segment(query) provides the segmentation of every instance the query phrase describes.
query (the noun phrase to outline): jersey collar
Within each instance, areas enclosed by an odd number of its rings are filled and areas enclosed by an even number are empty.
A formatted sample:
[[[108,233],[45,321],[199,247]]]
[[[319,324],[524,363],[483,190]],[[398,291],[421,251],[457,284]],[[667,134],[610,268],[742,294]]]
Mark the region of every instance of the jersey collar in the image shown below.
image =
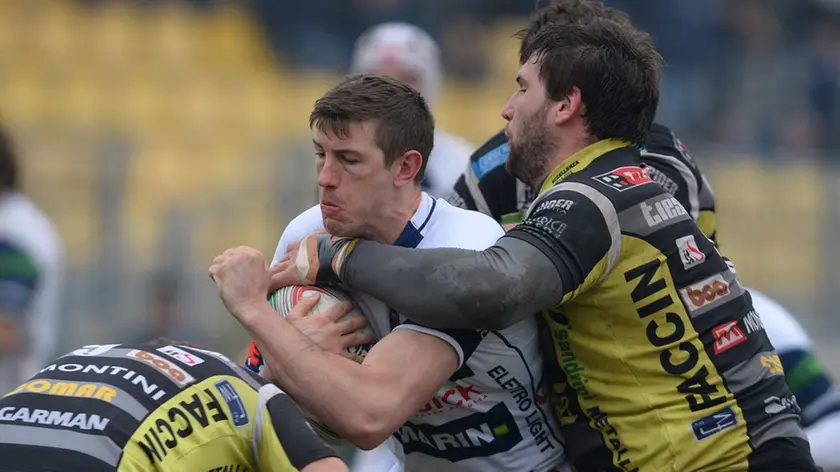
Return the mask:
[[[593,161],[602,155],[619,148],[631,146],[631,143],[623,140],[615,139],[605,139],[594,143],[586,147],[575,153],[550,173],[542,185],[539,194],[543,193],[571,175],[585,168]]]
[[[436,208],[437,201],[426,193],[422,192],[417,210],[405,226],[394,245],[409,248],[416,248],[423,239],[423,231],[430,220]]]

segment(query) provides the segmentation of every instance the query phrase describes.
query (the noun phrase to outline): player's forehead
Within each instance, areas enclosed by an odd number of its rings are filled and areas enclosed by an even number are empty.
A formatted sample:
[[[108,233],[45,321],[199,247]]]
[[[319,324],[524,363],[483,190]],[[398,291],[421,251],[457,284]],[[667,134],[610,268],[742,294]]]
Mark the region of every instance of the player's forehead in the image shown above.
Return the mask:
[[[372,120],[366,121],[352,121],[333,125],[329,123],[322,123],[317,126],[313,126],[312,132],[314,146],[326,149],[352,149],[361,152],[369,151],[373,149],[378,148],[375,143],[376,123]]]
[[[539,59],[535,56],[532,56],[521,65],[517,73],[516,78],[517,82],[533,83],[538,82],[539,77],[540,65]]]

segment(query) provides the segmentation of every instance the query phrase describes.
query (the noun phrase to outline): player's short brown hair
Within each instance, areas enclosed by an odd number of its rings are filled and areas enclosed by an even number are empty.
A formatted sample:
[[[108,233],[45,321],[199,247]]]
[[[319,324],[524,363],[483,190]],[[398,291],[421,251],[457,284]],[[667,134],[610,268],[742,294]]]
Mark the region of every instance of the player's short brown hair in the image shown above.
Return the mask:
[[[386,167],[390,165],[398,158],[408,151],[414,150],[421,154],[423,161],[415,179],[418,183],[422,181],[434,141],[434,120],[425,100],[416,90],[397,80],[389,77],[369,74],[350,75],[331,89],[322,97],[316,101],[309,119],[310,128],[316,128],[322,131],[328,130],[342,137],[347,137],[350,123],[376,122],[375,142],[384,153]]]
[[[0,127],[0,192],[12,190],[18,190],[20,186],[19,177],[19,172],[16,154],[10,138],[4,130]]]
[[[567,24],[549,22],[532,35],[524,39],[520,52],[520,63],[538,60],[540,80],[545,87],[548,100],[561,100],[574,86],[580,90],[585,109],[587,132],[597,140],[611,138],[621,139],[642,145],[646,140],[658,106],[661,58],[657,52],[649,35],[634,28],[627,22],[620,22],[602,18],[594,18],[589,21]]]

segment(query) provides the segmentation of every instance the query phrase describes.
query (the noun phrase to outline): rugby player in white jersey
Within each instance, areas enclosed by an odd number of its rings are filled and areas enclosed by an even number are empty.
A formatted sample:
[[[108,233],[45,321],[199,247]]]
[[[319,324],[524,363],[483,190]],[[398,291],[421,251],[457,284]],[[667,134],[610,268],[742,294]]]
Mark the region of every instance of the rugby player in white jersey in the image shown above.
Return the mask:
[[[429,107],[433,109],[442,85],[443,67],[439,47],[431,37],[421,28],[407,23],[391,22],[374,26],[361,35],[357,41],[352,62],[352,72],[357,73],[385,75],[393,77],[413,87],[422,94]],[[462,138],[437,128],[434,135],[434,146],[421,185],[423,190],[435,197],[445,196],[452,188],[469,162],[469,158],[474,147]]]
[[[63,251],[59,235],[50,219],[22,192],[14,148],[9,137],[0,130],[0,396],[13,389],[48,361],[53,354],[57,333],[59,301],[63,267]]]
[[[744,327],[746,333],[764,327],[780,358],[788,385],[802,410],[800,414],[803,427],[809,441],[812,455],[817,465],[830,470],[840,469],[840,452],[838,448],[840,433],[840,393],[822,367],[812,351],[812,341],[794,315],[779,303],[753,288],[749,288],[755,310],[759,316]],[[768,399],[766,408],[781,408],[778,399]]]
[[[226,307],[248,329],[265,358],[266,374],[302,406],[362,449],[373,449],[394,435],[406,471],[566,471],[563,445],[542,388],[542,366],[537,319],[533,316],[500,331],[436,330],[413,323],[364,293],[353,294],[379,340],[360,364],[319,347],[273,310],[266,301],[270,272],[262,254],[253,249],[239,247],[218,256],[210,270]],[[406,84],[384,76],[364,75],[347,78],[318,100],[310,117],[317,162],[320,204],[297,217],[287,228],[283,240],[295,240],[322,228],[337,236],[353,235],[403,247],[483,249],[504,233],[499,225],[484,214],[458,209],[421,191],[420,183],[433,140],[434,122],[422,96]],[[300,302],[289,316],[305,313],[312,304]]]

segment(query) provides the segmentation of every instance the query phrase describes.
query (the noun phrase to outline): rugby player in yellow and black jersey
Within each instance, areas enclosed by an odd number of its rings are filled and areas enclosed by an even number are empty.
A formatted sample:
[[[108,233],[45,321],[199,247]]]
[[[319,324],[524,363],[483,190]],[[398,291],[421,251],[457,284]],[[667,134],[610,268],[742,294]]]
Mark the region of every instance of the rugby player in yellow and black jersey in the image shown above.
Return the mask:
[[[40,373],[0,399],[0,472],[72,471],[87,472],[109,471],[130,472],[176,471],[181,472],[237,472],[264,471],[347,472],[347,468],[313,432],[294,403],[276,387],[238,366],[221,354],[163,340],[145,344],[114,344],[86,346],[66,354],[42,369]]]
[[[274,268],[274,285],[340,282],[368,293],[417,322],[437,327],[495,330],[542,312],[549,326],[558,359],[576,393],[570,411],[586,419],[574,422],[597,434],[602,452],[594,462],[576,464],[579,471],[701,472],[768,471],[817,471],[778,358],[764,330],[741,328],[740,320],[751,315],[753,303],[732,269],[677,200],[640,168],[639,143],[645,142],[658,102],[659,59],[648,36],[625,23],[599,18],[567,25],[548,24],[522,44],[517,89],[503,111],[510,150],[506,166],[515,177],[541,190],[522,222],[484,251],[397,248],[366,241],[311,235]]]

